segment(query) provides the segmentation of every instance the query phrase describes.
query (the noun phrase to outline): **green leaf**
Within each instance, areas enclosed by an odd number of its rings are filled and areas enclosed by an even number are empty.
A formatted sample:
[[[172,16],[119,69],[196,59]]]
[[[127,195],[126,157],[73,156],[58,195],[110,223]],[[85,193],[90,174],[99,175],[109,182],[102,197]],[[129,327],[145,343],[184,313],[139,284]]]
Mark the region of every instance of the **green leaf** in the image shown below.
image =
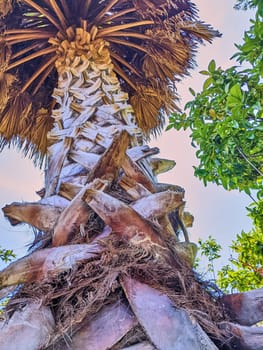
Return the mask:
[[[173,128],[174,128],[173,124],[169,124],[166,128],[165,130],[167,131]]]
[[[241,88],[239,84],[236,84],[230,89],[229,94],[239,100],[242,101],[243,95]]]
[[[203,70],[199,72],[199,74],[206,75],[210,75],[210,73],[208,72],[209,71]]]
[[[189,90],[191,94],[195,97],[196,95],[195,91],[190,87],[189,86]]]
[[[213,79],[214,78],[210,77],[208,79],[207,78],[203,84],[203,90],[205,90],[213,83]]]
[[[239,124],[236,120],[232,120],[230,124],[231,124],[231,125],[234,129],[238,129],[239,128]]]
[[[216,65],[215,60],[211,60],[208,66],[208,70],[210,73],[214,73],[216,68]]]

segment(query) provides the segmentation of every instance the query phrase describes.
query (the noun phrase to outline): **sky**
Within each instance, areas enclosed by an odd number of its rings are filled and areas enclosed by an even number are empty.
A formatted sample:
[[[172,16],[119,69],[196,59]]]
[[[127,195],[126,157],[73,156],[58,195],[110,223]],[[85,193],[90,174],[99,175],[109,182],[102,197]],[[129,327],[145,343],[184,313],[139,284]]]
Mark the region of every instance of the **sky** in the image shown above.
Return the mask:
[[[159,176],[159,182],[165,182],[180,185],[185,189],[186,210],[191,212],[195,216],[194,227],[189,230],[191,240],[197,242],[198,238],[206,239],[211,234],[223,247],[222,257],[217,263],[217,268],[226,263],[230,253],[229,245],[236,235],[242,231],[249,231],[251,227],[251,221],[247,216],[246,207],[251,201],[247,196],[236,191],[227,191],[220,187],[211,184],[204,188],[202,182],[194,177],[193,166],[198,163],[195,157],[195,150],[191,145],[189,132],[181,132],[170,130],[151,142],[151,145],[159,147],[161,151],[160,156],[169,159],[174,159],[177,163],[175,168],[168,173]],[[187,88],[192,87],[196,92],[201,89],[204,78],[198,72],[206,68],[211,59],[215,59],[219,67],[226,68],[235,63],[228,59],[237,51],[233,43],[241,43],[244,30],[249,27],[249,20],[252,16],[251,12],[237,11],[233,9],[235,0],[193,0],[199,9],[200,18],[217,29],[224,35],[220,38],[215,40],[211,45],[201,46],[197,55],[197,68],[191,72],[191,76],[178,85],[178,92],[181,97],[181,107],[192,98]],[[43,172],[36,168],[29,159],[25,159],[22,155],[13,150],[5,150],[0,155],[0,208],[13,202],[34,201],[39,199],[35,192],[43,187],[44,176]],[[0,211],[0,246],[7,249],[13,249],[18,256],[23,256],[26,252],[26,246],[33,240],[32,230],[26,225],[12,227]]]

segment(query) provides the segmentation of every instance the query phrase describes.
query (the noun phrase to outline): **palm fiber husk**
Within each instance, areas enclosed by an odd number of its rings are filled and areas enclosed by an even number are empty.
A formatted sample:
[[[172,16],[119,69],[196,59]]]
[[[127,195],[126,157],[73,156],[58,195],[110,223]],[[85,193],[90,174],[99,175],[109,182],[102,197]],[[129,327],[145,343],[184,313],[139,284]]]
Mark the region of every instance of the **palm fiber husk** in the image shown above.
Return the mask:
[[[176,307],[185,309],[189,315],[194,317],[209,336],[220,345],[227,342],[227,335],[216,325],[221,321],[226,319],[222,308],[212,295],[207,292],[202,283],[197,282],[192,269],[186,264],[179,262],[175,252],[165,248],[144,247],[132,244],[113,234],[107,238],[100,241],[103,250],[101,255],[97,258],[82,262],[72,270],[62,273],[58,276],[49,278],[42,282],[23,286],[9,303],[6,312],[10,315],[21,305],[32,299],[39,300],[46,305],[50,306],[54,314],[56,323],[55,335],[47,345],[47,349],[56,346],[67,339],[67,342],[81,327],[81,323],[86,319],[94,315],[105,305],[121,300],[127,302],[120,284],[121,276],[129,276],[158,290],[168,296]],[[174,243],[170,241],[170,249]],[[128,345],[131,339],[127,339]]]

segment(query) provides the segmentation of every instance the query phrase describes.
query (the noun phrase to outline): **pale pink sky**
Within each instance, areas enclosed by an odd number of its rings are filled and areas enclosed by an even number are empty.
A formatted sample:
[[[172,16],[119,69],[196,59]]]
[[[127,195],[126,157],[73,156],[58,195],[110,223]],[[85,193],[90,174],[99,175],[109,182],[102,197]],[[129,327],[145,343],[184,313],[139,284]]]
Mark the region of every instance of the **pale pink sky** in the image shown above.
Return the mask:
[[[228,192],[219,187],[212,185],[205,187],[193,175],[193,166],[196,162],[194,154],[195,150],[191,147],[187,132],[178,132],[171,130],[156,140],[153,140],[152,145],[158,146],[161,150],[161,156],[176,160],[177,164],[174,170],[159,177],[159,181],[177,184],[185,188],[186,192],[187,210],[191,211],[195,217],[194,228],[190,230],[191,239],[196,242],[199,237],[206,238],[210,234],[214,236],[220,244],[224,245],[224,257],[218,264],[226,263],[230,251],[228,247],[237,234],[243,229],[248,231],[251,227],[251,221],[247,218],[245,208],[250,202],[248,197],[235,191]],[[249,27],[249,19],[252,13],[233,10],[234,0],[193,0],[197,5],[200,11],[200,18],[211,24],[223,34],[222,38],[215,40],[213,44],[200,48],[197,58],[198,68],[177,87],[182,99],[182,105],[192,97],[188,92],[189,85],[196,90],[202,87],[203,77],[197,72],[206,68],[211,59],[215,59],[218,65],[227,68],[231,63],[229,59],[235,51],[234,42],[241,43],[244,29]],[[0,153],[0,207],[12,202],[31,201],[38,200],[35,191],[43,187],[43,173],[34,168],[31,161],[12,151],[7,151]],[[20,256],[25,253],[25,245],[31,242],[32,234],[27,225],[11,227],[0,212],[0,245],[6,248],[12,248]]]

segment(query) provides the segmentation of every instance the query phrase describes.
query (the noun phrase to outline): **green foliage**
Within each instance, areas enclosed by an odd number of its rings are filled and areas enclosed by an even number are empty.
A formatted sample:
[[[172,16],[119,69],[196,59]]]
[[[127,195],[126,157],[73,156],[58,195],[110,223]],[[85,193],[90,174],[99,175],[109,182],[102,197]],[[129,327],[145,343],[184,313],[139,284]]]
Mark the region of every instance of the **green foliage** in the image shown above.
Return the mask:
[[[258,190],[257,197],[258,201],[255,201],[251,203],[247,209],[249,213],[248,215],[250,216],[255,226],[256,227],[263,232],[263,190],[262,188],[259,192]]]
[[[233,253],[228,264],[218,272],[217,284],[225,291],[245,291],[263,286],[263,191],[262,187],[263,177],[263,39],[263,0],[238,0],[234,8],[241,9],[256,8],[255,18],[251,22],[251,27],[246,31],[241,45],[236,45],[238,52],[233,56],[239,65],[244,63],[247,67],[234,66],[224,70],[216,65],[213,59],[209,64],[207,70],[203,70],[199,73],[206,77],[201,92],[195,92],[191,87],[189,90],[194,99],[186,104],[183,113],[174,113],[170,118],[170,122],[167,129],[175,128],[177,130],[191,128],[192,145],[197,148],[196,155],[199,160],[199,164],[195,169],[195,175],[203,181],[205,186],[209,181],[221,186],[228,190],[237,189],[251,195],[251,190],[256,190],[257,198],[247,209],[255,227],[248,233],[242,232],[232,244],[231,248]],[[210,236],[206,241],[199,240],[200,253],[208,259],[207,273],[212,273],[215,279],[214,261],[220,257],[221,246]]]
[[[208,259],[208,263],[206,271],[206,274],[211,273],[212,273],[214,281],[215,279],[216,281],[215,273],[214,260],[215,260],[221,257],[221,255],[219,254],[222,249],[221,245],[216,242],[216,240],[209,235],[208,239],[206,240],[199,239],[198,242],[199,250],[202,256],[204,256]],[[198,267],[198,263],[195,267],[196,268]]]
[[[201,255],[203,255],[207,257],[208,259],[208,261],[212,261],[221,257],[222,256],[218,253],[220,252],[222,248],[220,244],[218,244],[214,238],[210,235],[209,235],[208,239],[204,241],[205,240],[199,239],[198,242],[199,246],[201,250]]]
[[[200,239],[198,241],[200,253],[208,259],[208,263],[205,274],[208,278],[210,273],[212,273],[214,279],[222,290],[226,292],[244,292],[253,289],[263,287],[263,231],[257,228],[247,233],[243,232],[239,235],[237,235],[237,239],[233,241],[231,247],[232,253],[228,264],[222,267],[220,271],[217,272],[217,279],[216,276],[216,272],[214,266],[214,261],[220,258],[222,247],[217,243],[215,239],[210,236],[204,241]],[[199,261],[194,268],[199,269]]]
[[[263,124],[263,85],[260,81],[259,75],[250,73],[246,70],[242,72],[237,71],[236,67],[232,67],[224,71],[220,67],[216,69],[214,61],[210,62],[208,70],[200,73],[209,77],[204,81],[203,92],[195,94],[195,99],[187,103],[185,107],[190,110],[188,115],[175,113],[170,117],[170,125],[177,129],[191,128],[192,145],[199,146],[195,154],[201,163],[195,168],[195,175],[203,180],[204,184],[211,182],[221,185],[227,190],[234,189],[243,190],[249,193],[251,189],[258,189],[262,186],[263,162]]]
[[[252,67],[252,69],[247,70],[254,75],[256,74],[262,78],[263,70],[263,52],[262,48],[263,44],[263,20],[262,22],[263,14],[263,2],[260,0],[257,11],[255,15],[255,19],[250,21],[252,25],[249,30],[245,32],[242,45],[236,45],[238,52],[233,56],[237,59],[239,63],[248,62]]]
[[[17,256],[12,252],[14,251],[7,249],[3,249],[1,246],[0,248],[0,260],[1,260],[6,263],[11,261],[13,257],[14,258]],[[9,299],[7,298],[3,298],[5,299],[0,300],[0,317],[3,312],[3,310]]]
[[[8,249],[4,249],[0,247],[0,260],[1,260],[6,263],[11,261],[13,257],[14,259],[16,256],[13,252],[13,251]]]
[[[193,146],[197,147],[196,155],[200,162],[195,169],[195,175],[203,180],[204,184],[211,182],[221,185],[227,190],[236,189],[250,193],[251,189],[258,189],[262,188],[263,164],[263,87],[262,81],[263,75],[263,21],[257,10],[255,21],[251,21],[253,26],[245,33],[243,44],[237,46],[239,51],[234,55],[238,62],[249,64],[249,68],[242,70],[235,66],[225,70],[217,66],[213,59],[209,64],[208,69],[199,72],[206,77],[202,92],[196,93],[193,89],[189,89],[195,99],[185,104],[185,113],[175,113],[170,117],[168,129],[174,128],[178,130],[190,128]]]
[[[230,264],[223,267],[218,273],[218,277],[217,282],[220,288],[226,291],[234,292],[238,291],[242,292],[261,287],[263,286],[263,231],[255,227],[251,232],[247,233],[243,232],[239,235],[237,235],[237,240],[232,242],[231,248],[233,252],[238,257],[230,257]]]

